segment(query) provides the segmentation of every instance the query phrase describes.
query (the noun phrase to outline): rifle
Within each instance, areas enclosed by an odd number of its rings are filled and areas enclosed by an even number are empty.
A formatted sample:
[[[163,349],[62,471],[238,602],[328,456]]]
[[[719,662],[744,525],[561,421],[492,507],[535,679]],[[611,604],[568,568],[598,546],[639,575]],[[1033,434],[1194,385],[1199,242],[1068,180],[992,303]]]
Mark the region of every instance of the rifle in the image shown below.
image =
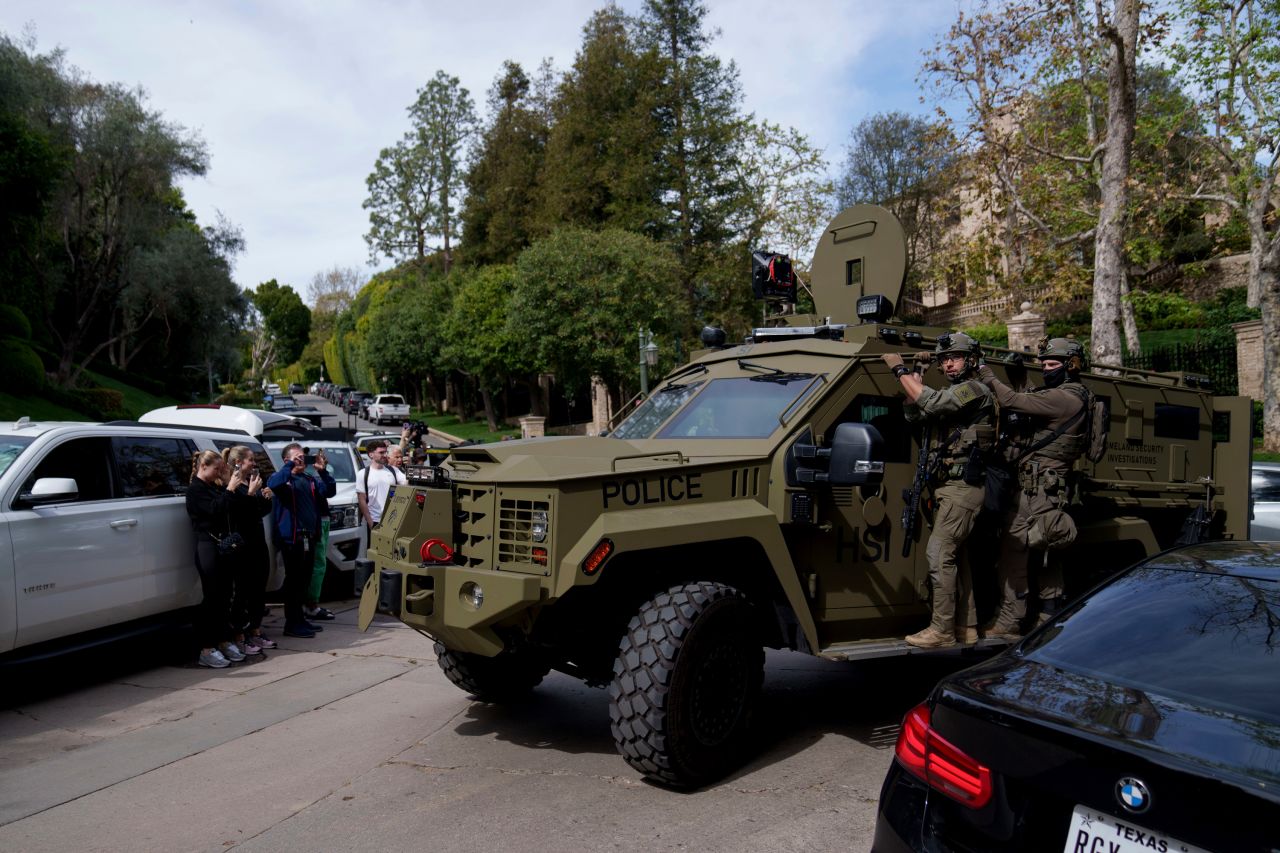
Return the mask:
[[[923,428],[920,446],[920,451],[914,478],[911,486],[902,491],[905,503],[901,523],[904,538],[902,553],[903,558],[909,556],[918,520],[920,499],[924,490],[927,486],[932,466],[930,462],[931,449],[930,444],[932,425],[926,422]]]

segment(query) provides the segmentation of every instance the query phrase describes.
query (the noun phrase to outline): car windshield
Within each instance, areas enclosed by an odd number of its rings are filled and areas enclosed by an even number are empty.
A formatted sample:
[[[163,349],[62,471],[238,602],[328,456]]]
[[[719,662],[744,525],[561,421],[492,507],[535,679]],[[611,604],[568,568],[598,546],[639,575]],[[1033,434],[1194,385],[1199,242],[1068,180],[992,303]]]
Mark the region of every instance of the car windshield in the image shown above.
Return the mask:
[[[17,459],[24,449],[32,443],[33,438],[12,436],[0,437],[0,475],[3,475],[8,468]]]
[[[309,463],[314,459],[314,454],[317,449],[323,449],[328,461],[328,470],[337,483],[355,483],[355,471],[351,453],[344,447],[325,447],[321,448],[305,447]],[[283,466],[282,454],[283,446],[267,448],[272,460],[278,465]],[[306,471],[310,476],[315,476],[314,469],[308,464]]]
[[[623,439],[647,438],[698,390],[704,383],[703,379],[698,381],[682,384],[670,384],[657,391],[648,398],[611,433],[611,437]]]
[[[1255,719],[1280,722],[1280,583],[1263,579],[1175,569],[1151,564],[1139,566],[1096,592],[1056,628],[1029,641],[1022,650],[1029,659],[1132,688]]]

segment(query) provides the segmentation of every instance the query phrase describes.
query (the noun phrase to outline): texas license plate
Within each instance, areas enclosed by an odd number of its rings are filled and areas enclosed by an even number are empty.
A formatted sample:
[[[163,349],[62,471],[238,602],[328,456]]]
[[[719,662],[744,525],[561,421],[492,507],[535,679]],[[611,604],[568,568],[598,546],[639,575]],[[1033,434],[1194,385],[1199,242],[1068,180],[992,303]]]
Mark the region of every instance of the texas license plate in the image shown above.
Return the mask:
[[[1064,848],[1064,853],[1150,853],[1155,850],[1161,853],[1210,853],[1201,848],[1186,844],[1161,833],[1152,831],[1129,821],[1077,805],[1074,809]]]

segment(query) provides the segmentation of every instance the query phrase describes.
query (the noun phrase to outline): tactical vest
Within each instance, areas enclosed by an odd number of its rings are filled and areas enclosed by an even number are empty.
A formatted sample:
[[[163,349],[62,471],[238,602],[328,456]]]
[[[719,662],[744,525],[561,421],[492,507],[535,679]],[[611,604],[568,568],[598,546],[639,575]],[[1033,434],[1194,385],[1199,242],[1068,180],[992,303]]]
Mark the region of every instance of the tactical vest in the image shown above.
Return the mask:
[[[1022,465],[1027,465],[1037,460],[1053,460],[1070,465],[1084,453],[1087,436],[1087,412],[1062,434],[1043,447],[1035,451],[1022,460]],[[1084,386],[1077,382],[1066,382],[1059,388],[1069,391],[1079,398],[1081,407],[1087,407],[1089,400],[1088,393]],[[1027,445],[1032,446],[1052,435],[1054,430],[1044,427],[1036,431]]]
[[[956,416],[941,419],[937,433],[940,443],[938,448],[939,460],[942,466],[962,465],[967,462],[975,446],[984,455],[995,447],[996,431],[993,424],[994,416],[994,402],[991,394],[985,385],[976,380],[966,380],[955,385],[952,390],[963,395],[962,386],[967,386],[969,392],[981,398],[982,404],[968,408]]]

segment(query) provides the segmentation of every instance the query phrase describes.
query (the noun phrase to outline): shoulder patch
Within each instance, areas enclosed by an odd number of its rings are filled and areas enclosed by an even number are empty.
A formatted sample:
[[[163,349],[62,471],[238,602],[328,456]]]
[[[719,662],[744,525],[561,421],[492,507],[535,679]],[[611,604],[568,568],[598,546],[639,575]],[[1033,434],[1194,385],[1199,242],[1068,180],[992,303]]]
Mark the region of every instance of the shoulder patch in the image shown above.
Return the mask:
[[[975,400],[978,396],[977,392],[971,387],[970,383],[966,382],[953,388],[953,394],[956,400],[962,404],[967,404]]]

